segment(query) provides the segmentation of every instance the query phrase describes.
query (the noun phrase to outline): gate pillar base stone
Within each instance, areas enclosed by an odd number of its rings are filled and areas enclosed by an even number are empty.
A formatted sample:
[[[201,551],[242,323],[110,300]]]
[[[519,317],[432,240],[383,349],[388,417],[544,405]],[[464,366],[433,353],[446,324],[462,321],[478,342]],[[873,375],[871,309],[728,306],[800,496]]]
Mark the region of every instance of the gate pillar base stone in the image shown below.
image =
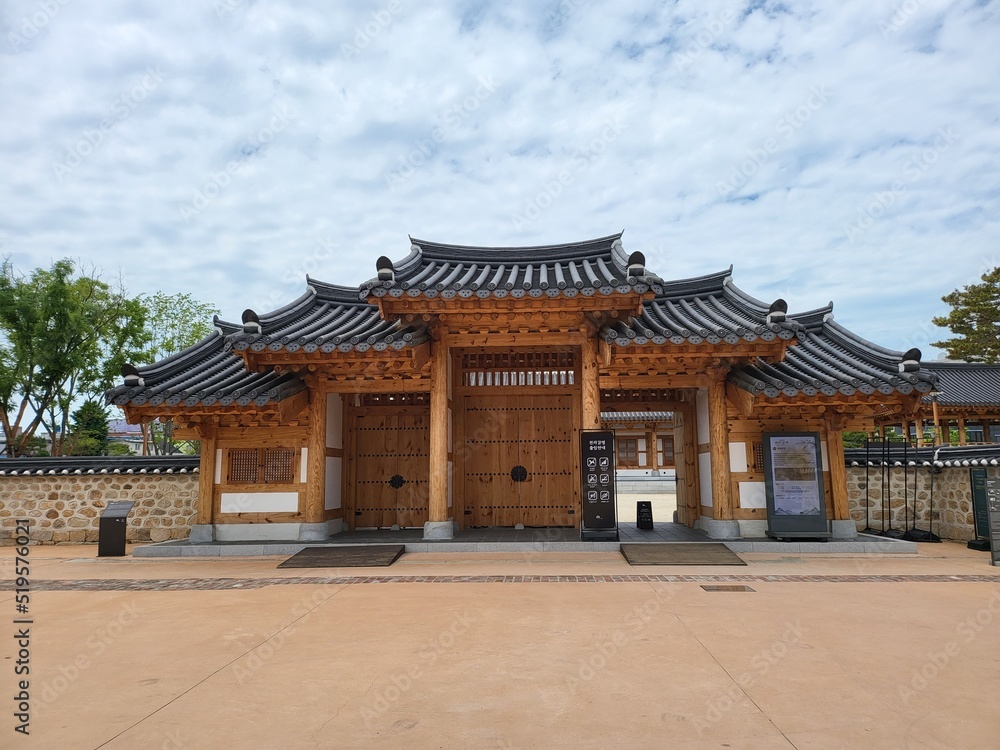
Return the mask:
[[[702,516],[697,522],[696,527],[706,532],[710,539],[738,539],[741,537],[740,532],[739,522],[735,520],[721,520],[713,519]]]
[[[319,523],[300,523],[299,528],[298,541],[323,541],[329,538],[330,534],[329,524],[325,522]]]
[[[215,541],[214,528],[213,524],[196,524],[191,527],[189,539],[189,543],[208,543]]]
[[[452,521],[429,521],[424,523],[423,532],[423,537],[425,540],[434,539],[452,539],[454,536],[454,525]]]
[[[833,539],[850,539],[857,538],[858,534],[856,524],[854,520],[831,520],[832,533]]]

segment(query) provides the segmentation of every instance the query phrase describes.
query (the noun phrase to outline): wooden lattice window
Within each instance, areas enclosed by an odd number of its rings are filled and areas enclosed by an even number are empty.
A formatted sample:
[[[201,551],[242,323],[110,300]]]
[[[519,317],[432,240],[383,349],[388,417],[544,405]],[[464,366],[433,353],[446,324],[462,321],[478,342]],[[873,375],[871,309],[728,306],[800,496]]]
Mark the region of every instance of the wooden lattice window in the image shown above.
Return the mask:
[[[624,467],[638,467],[638,438],[620,438],[616,440],[617,446],[618,465]]]
[[[229,465],[228,480],[230,484],[292,484],[295,480],[295,466],[298,450],[290,448],[254,448],[252,449],[233,449],[229,451]]]
[[[470,387],[572,386],[576,381],[576,358],[572,351],[465,353],[461,355],[462,385]]]
[[[658,461],[660,467],[672,467],[675,465],[674,446],[674,440],[672,436],[657,436],[659,456]]]

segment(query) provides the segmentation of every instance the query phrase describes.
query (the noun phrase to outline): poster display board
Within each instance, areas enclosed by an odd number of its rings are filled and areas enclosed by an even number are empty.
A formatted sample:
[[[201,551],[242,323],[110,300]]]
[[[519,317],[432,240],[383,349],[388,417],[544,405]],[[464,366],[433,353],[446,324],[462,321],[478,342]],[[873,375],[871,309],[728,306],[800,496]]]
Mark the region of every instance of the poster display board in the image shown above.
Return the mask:
[[[799,537],[831,537],[831,532],[827,519],[822,464],[822,458],[819,434],[811,432],[793,433],[763,433],[763,445],[768,526],[767,535],[777,539]]]
[[[991,549],[991,563],[995,566],[1000,566],[1000,477],[994,476],[987,476],[985,483],[989,521]]]
[[[596,431],[584,430],[580,432],[581,468],[581,493],[582,511],[581,538],[585,540],[599,540],[618,541],[618,533],[616,507],[615,440],[613,431]]]

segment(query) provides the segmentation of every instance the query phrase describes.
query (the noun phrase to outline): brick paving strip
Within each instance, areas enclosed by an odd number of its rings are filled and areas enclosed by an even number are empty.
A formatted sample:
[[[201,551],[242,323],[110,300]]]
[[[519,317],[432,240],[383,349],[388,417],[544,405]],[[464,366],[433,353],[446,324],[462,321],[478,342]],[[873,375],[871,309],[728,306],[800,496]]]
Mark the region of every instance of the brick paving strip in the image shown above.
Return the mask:
[[[33,580],[33,591],[147,591],[256,589],[277,585],[334,585],[432,583],[673,583],[934,583],[967,582],[1000,583],[1000,575],[973,574],[957,575],[745,575],[734,574],[714,575],[647,574],[643,575],[498,575],[398,576],[341,576],[274,578],[192,578],[170,579],[127,579]],[[0,591],[11,591],[14,587],[13,580],[0,581]]]

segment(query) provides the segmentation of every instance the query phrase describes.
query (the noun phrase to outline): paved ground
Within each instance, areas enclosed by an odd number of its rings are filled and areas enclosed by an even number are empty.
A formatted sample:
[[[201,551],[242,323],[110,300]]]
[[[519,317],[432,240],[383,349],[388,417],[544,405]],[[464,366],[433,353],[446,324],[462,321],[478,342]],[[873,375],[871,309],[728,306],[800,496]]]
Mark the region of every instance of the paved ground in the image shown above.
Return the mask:
[[[1000,570],[988,566],[988,555],[947,544],[922,546],[918,557],[744,555],[746,568],[631,568],[616,553],[408,554],[390,569],[276,570],[277,559],[95,559],[95,547],[33,547],[30,578],[38,585],[30,604],[31,737],[14,734],[15,600],[9,583],[0,592],[1,636],[0,747],[51,748],[628,748],[991,748],[1000,746],[1000,711],[995,695],[1000,669]],[[1,548],[0,579],[13,577],[13,549]],[[754,591],[704,591],[702,584],[749,586]]]

